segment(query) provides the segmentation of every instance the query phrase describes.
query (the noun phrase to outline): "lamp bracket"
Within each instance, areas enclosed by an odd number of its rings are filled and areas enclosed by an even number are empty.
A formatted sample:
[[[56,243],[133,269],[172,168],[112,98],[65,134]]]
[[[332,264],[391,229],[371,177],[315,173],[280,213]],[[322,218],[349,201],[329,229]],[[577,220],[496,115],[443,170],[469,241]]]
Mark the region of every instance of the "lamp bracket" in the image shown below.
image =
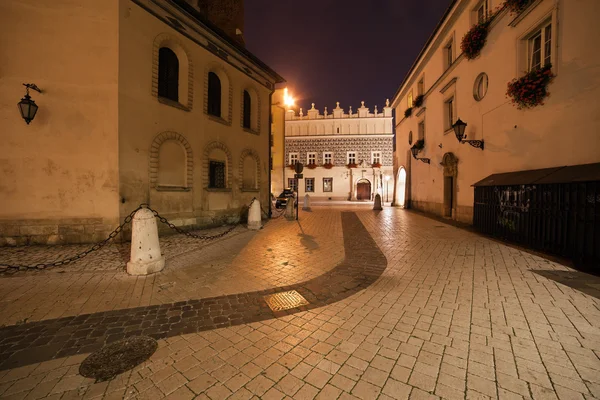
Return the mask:
[[[37,85],[33,83],[34,84],[27,83],[23,83],[23,87],[24,85],[27,89],[28,92],[30,88],[31,89],[34,90],[40,93],[42,93],[42,91]]]
[[[467,143],[473,147],[478,148],[479,148],[482,150],[484,150],[484,140],[464,140],[460,142],[463,143]]]

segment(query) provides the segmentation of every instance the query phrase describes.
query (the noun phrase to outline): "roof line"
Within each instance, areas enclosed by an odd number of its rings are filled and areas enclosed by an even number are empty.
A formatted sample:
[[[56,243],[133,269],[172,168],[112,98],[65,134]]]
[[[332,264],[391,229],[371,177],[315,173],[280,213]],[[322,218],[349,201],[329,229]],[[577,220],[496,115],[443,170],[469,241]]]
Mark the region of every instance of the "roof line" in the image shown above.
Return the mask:
[[[426,50],[446,20],[451,11],[458,0],[453,0],[449,6],[436,26],[433,32],[430,36],[418,55],[415,61],[402,81],[393,97],[393,102],[399,94],[402,88],[414,70],[424,54]]]
[[[191,15],[199,22],[237,50],[251,60],[275,79],[276,83],[286,82],[286,80],[242,45],[230,37],[230,36],[217,26],[212,23],[201,13],[194,8],[184,0],[168,0]]]

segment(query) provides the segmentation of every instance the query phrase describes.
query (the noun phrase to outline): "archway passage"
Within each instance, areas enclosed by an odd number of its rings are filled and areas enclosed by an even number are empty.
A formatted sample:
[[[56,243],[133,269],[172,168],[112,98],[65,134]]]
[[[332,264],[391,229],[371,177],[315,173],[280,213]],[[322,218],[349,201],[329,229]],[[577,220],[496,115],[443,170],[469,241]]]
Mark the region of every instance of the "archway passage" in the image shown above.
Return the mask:
[[[398,172],[398,176],[396,186],[396,199],[398,206],[404,208],[406,201],[406,182],[407,174],[405,168],[401,167]]]
[[[357,200],[371,200],[371,182],[365,179],[362,179],[357,182]]]

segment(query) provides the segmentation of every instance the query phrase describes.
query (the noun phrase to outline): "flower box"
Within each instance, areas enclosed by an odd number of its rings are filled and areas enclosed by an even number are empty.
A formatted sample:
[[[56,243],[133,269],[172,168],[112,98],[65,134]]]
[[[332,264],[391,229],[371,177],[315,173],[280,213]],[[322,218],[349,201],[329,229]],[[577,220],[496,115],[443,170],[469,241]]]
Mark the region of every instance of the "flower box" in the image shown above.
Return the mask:
[[[471,60],[477,57],[480,53],[486,42],[491,18],[490,18],[482,22],[473,26],[463,37],[461,43],[461,49],[467,59]]]
[[[346,165],[348,169],[352,168],[356,168],[359,166],[355,163],[350,163]]]
[[[406,109],[404,113],[405,118],[407,118],[411,116],[412,114],[412,107],[410,107]]]
[[[424,139],[420,139],[420,140],[415,141],[414,146],[413,144],[412,148],[417,148],[415,149],[422,150],[424,147]]]
[[[379,168],[383,165],[380,163],[373,163],[372,166],[372,168]]]
[[[327,169],[331,169],[333,168],[333,164],[331,163],[327,163],[323,164],[323,167]]]
[[[290,170],[295,170],[295,164],[290,164],[289,166],[288,164],[288,168],[292,169]]]
[[[519,13],[525,9],[529,4],[533,2],[533,0],[506,0],[504,3],[504,7],[506,7],[514,14]]]
[[[413,105],[416,109],[416,107],[421,107],[423,103],[424,99],[424,95],[419,95],[414,99],[413,104]]]
[[[315,164],[307,164],[306,167],[310,169],[314,169],[318,166]]]
[[[551,94],[547,90],[547,86],[553,79],[555,75],[552,72],[550,64],[544,67],[532,70],[522,77],[515,79],[508,83],[507,96],[512,99],[512,103],[519,109],[528,109],[544,104],[543,100]]]

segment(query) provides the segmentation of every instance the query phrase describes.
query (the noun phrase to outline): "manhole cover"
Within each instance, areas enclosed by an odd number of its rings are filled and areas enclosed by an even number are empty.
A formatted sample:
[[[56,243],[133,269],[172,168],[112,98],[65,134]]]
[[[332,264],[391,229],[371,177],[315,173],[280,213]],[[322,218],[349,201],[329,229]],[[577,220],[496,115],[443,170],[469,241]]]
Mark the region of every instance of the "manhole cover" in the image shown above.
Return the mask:
[[[280,311],[290,309],[309,304],[307,300],[295,290],[283,292],[270,295],[264,296],[265,301],[273,311]]]
[[[83,377],[94,378],[98,382],[106,381],[124,372],[133,368],[149,358],[157,350],[157,342],[152,338],[145,336],[136,336],[114,342],[91,354],[80,365],[79,372]]]

